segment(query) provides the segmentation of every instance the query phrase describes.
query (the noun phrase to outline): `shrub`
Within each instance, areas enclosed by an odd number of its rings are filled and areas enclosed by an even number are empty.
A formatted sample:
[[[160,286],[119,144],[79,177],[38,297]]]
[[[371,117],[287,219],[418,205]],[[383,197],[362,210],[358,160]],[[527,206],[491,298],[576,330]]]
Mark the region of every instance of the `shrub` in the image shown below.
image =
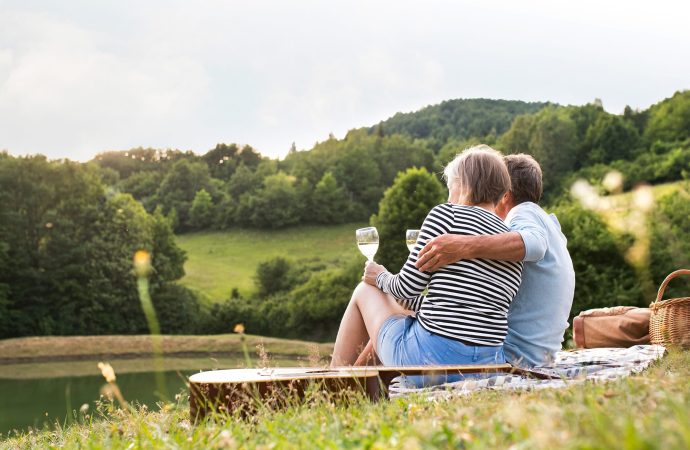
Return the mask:
[[[575,204],[558,206],[554,211],[568,240],[568,248],[573,262],[576,278],[575,296],[571,313],[571,317],[586,309],[620,305],[642,306],[645,304],[634,268],[623,258],[623,253],[631,243],[625,236],[618,238],[611,233],[602,219],[596,213],[586,210]]]
[[[276,257],[276,258],[260,263],[257,268],[255,276],[255,283],[258,290],[257,294],[259,298],[264,298],[280,292],[286,291],[292,288],[299,280],[298,268],[290,261],[282,257]]]
[[[199,332],[205,332],[205,330],[199,330],[199,324],[201,317],[201,310],[197,296],[190,290],[182,286],[174,284],[167,284],[152,295],[152,300],[161,329],[161,334],[193,334]]]

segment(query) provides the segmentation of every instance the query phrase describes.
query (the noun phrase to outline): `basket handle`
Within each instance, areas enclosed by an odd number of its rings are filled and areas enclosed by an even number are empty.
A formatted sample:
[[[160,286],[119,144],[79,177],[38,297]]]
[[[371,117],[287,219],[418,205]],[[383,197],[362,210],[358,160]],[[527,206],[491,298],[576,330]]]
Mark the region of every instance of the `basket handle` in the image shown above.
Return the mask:
[[[669,282],[674,278],[680,275],[690,275],[690,269],[680,269],[673,272],[667,276],[660,286],[656,299],[650,306],[654,305],[655,303],[660,301]]]

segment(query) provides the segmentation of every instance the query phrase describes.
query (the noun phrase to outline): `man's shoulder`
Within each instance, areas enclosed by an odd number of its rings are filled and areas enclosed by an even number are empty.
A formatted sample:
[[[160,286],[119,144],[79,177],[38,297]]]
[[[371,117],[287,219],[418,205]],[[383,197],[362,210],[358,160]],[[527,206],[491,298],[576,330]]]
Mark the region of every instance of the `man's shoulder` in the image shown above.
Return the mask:
[[[536,203],[532,202],[523,202],[515,206],[511,211],[522,212],[533,212],[546,214],[542,207]]]
[[[543,221],[549,216],[538,204],[531,202],[523,202],[513,207],[508,214],[505,222],[509,224],[515,220],[529,219],[537,221]]]

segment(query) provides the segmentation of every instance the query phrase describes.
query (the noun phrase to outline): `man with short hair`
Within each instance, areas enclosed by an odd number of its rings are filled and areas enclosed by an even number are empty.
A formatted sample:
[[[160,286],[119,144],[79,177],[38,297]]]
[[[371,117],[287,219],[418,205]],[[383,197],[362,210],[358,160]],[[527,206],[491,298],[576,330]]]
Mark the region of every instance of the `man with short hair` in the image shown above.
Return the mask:
[[[542,194],[542,173],[539,164],[528,154],[504,156],[511,179],[511,188],[495,211],[509,226],[511,232],[489,236],[477,236],[445,234],[430,240],[420,252],[416,266],[423,271],[434,271],[457,260],[480,258],[513,261],[524,261],[522,281],[517,295],[511,303],[508,314],[508,332],[504,345],[506,360],[512,364],[527,367],[544,365],[551,361],[555,353],[560,350],[574,296],[575,279],[573,265],[566,246],[567,241],[554,214],[546,213],[538,204]]]

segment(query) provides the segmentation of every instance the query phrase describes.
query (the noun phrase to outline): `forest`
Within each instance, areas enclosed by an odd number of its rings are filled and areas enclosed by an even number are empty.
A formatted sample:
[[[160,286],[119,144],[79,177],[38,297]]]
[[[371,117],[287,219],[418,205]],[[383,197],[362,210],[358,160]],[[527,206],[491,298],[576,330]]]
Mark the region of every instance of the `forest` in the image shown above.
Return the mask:
[[[303,260],[279,257],[260,264],[255,277],[257,292],[246,299],[229,292],[226,302],[210,305],[201,301],[195,293],[175,282],[184,275],[185,254],[176,244],[174,235],[203,230],[230,230],[234,228],[276,229],[312,224],[337,224],[368,221],[379,228],[382,245],[376,259],[395,272],[406,256],[401,249],[386,246],[387,239],[419,225],[430,208],[445,200],[445,188],[440,179],[441,168],[460,151],[476,143],[486,143],[505,153],[531,153],[543,166],[545,185],[543,207],[559,216],[576,269],[577,285],[573,314],[590,307],[624,304],[643,305],[650,303],[650,286],[658,285],[667,273],[690,262],[690,205],[687,186],[660,199],[644,220],[650,236],[650,252],[641,265],[625,257],[637,240],[634,232],[613,230],[599,213],[585,208],[570,197],[570,188],[577,179],[588,180],[601,195],[607,193],[601,182],[611,170],[622,174],[626,191],[640,183],[657,184],[675,181],[685,185],[690,172],[690,91],[682,91],[641,111],[626,107],[622,115],[607,113],[599,100],[580,106],[483,99],[451,100],[410,113],[399,113],[373,126],[350,130],[342,140],[332,137],[306,150],[291,148],[285,159],[269,159],[252,147],[223,142],[202,154],[183,150],[142,148],[103,152],[87,163],[60,160],[50,161],[41,156],[16,157],[0,152],[0,338],[32,335],[131,334],[147,331],[132,274],[132,254],[142,248],[152,254],[151,293],[164,333],[224,333],[241,321],[254,334],[332,340],[348,298],[361,273],[361,259],[345,260],[336,268],[325,268]]]

